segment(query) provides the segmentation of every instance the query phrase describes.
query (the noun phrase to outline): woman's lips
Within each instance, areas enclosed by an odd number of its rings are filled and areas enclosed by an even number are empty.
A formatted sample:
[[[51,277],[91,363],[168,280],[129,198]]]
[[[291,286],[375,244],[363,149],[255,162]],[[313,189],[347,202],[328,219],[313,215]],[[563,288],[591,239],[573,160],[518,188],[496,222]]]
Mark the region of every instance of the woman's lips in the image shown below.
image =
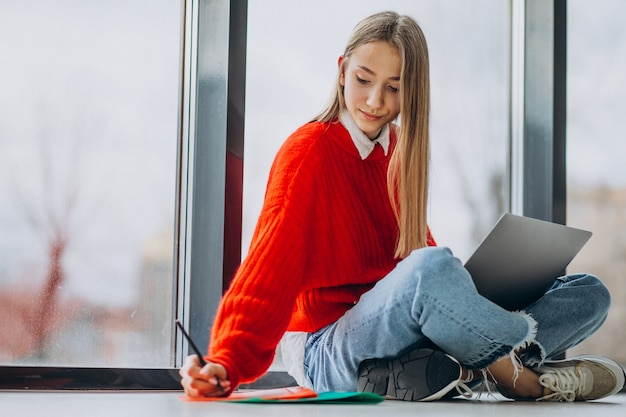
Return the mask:
[[[372,114],[368,112],[361,110],[361,114],[362,114],[364,118],[370,121],[376,121],[383,117],[379,115]]]

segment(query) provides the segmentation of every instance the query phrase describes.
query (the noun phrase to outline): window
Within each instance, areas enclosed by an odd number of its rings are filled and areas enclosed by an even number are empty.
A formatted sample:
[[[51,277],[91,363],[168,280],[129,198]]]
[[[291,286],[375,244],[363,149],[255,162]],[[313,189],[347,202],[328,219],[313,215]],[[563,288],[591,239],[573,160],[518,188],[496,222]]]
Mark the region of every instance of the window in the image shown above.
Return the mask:
[[[174,327],[174,316],[181,319],[199,346],[208,345],[208,329],[234,259],[239,259],[241,240],[237,211],[241,190],[241,145],[243,137],[247,2],[238,0],[160,1],[109,2],[105,5],[93,5],[77,0],[60,0],[51,5],[46,2],[0,6],[0,50],[10,64],[0,69],[0,140],[0,223],[4,229],[0,241],[0,295],[2,312],[0,342],[0,388],[110,389],[117,388],[180,389],[176,369],[191,349]],[[40,326],[42,317],[49,321],[46,327]]]
[[[0,71],[0,300],[0,365],[23,365],[113,367],[169,367],[174,365],[172,314],[174,307],[174,251],[182,23],[182,1],[148,0],[93,2],[73,0],[37,1],[1,3],[0,8],[0,49],[4,58]]]
[[[595,234],[572,264],[571,269],[595,274],[605,282],[612,295],[612,305],[605,325],[573,352],[590,351],[609,356],[626,366],[626,351],[622,348],[626,342],[626,331],[623,324],[626,307],[626,288],[624,284],[626,261],[626,172],[623,159],[626,149],[623,137],[626,126],[623,115],[626,110],[626,84],[623,75],[626,71],[626,30],[623,23],[626,18],[626,4],[618,0],[599,0],[591,8],[586,1],[577,0],[568,2],[568,141],[567,164],[568,196],[567,213],[569,225],[590,230]]]

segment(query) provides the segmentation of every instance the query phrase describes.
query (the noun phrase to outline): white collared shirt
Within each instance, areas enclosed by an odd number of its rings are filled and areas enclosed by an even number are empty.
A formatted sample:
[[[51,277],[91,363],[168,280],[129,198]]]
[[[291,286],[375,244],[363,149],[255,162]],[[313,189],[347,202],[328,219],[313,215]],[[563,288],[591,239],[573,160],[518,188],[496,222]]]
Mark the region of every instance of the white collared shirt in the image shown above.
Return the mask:
[[[366,159],[374,149],[375,146],[378,142],[382,147],[385,155],[387,155],[390,141],[389,136],[389,124],[385,125],[376,139],[374,140],[369,139],[364,132],[360,130],[347,110],[343,110],[339,117],[339,119],[343,125],[348,131],[362,159]]]

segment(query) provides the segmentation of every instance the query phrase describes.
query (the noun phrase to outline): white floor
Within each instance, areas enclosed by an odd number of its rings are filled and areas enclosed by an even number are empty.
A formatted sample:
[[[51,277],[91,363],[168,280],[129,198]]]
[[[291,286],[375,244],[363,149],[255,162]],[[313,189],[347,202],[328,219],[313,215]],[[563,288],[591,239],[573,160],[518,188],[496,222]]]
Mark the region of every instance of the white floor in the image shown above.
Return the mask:
[[[378,416],[395,417],[412,416],[462,416],[548,417],[566,416],[571,417],[585,416],[626,417],[626,394],[619,394],[600,401],[581,403],[540,403],[503,401],[499,398],[483,396],[480,400],[455,400],[444,402],[422,403],[412,403],[397,401],[386,401],[374,405],[272,404],[249,404],[192,402],[180,401],[178,392],[56,392],[0,391],[0,415],[22,417],[155,417],[175,416],[180,417],[263,417],[268,416],[293,417],[337,417],[356,416],[361,417]]]

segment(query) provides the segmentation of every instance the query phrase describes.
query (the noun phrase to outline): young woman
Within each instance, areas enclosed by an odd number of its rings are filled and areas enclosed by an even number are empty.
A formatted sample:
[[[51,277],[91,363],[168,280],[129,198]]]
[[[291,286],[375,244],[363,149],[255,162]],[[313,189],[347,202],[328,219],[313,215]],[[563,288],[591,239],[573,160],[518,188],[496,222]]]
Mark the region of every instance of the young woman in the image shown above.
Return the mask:
[[[188,357],[180,372],[184,389],[189,396],[226,396],[241,383],[256,380],[269,368],[279,342],[286,365],[298,383],[320,391],[363,390],[408,400],[434,400],[460,393],[472,394],[468,384],[490,379],[505,396],[518,399],[591,400],[613,394],[624,386],[624,371],[611,360],[590,355],[558,362],[549,361],[592,334],[605,319],[611,298],[598,278],[588,275],[569,275],[556,279],[553,287],[538,301],[519,312],[506,311],[478,294],[469,274],[447,248],[437,248],[426,223],[429,151],[429,67],[427,45],[422,31],[412,18],[387,11],[368,17],[357,25],[343,55],[339,58],[337,88],[326,111],[293,133],[278,152],[270,173],[264,205],[248,253],[221,303],[213,326],[206,366],[201,368],[195,355]]]

